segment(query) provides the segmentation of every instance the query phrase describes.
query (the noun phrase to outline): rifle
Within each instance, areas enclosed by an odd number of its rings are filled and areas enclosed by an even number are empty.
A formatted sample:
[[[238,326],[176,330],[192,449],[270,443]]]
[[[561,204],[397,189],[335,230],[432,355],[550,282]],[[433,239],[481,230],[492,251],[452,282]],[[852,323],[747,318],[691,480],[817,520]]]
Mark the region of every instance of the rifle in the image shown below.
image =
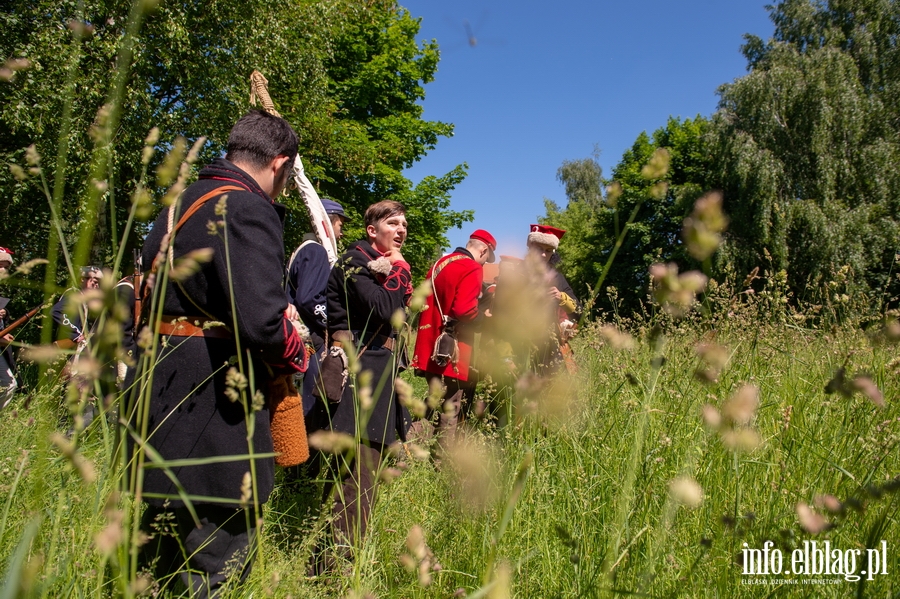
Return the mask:
[[[142,313],[142,292],[141,288],[142,280],[142,259],[140,250],[134,248],[134,269],[133,282],[135,301],[133,309],[133,321],[134,325],[133,330],[135,339],[137,339]]]
[[[29,311],[24,315],[13,322],[1,331],[0,332],[0,339],[24,324],[38,313],[42,308],[44,304],[41,304]]]
[[[338,261],[337,243],[330,218],[325,211],[324,207],[314,187],[307,177],[299,154],[295,158],[292,172],[294,183],[304,201],[313,231],[318,241],[325,248],[331,267]],[[254,70],[251,74],[251,93],[250,98],[251,104],[255,105],[258,98],[265,111],[275,116],[281,116],[275,108],[267,89],[268,80],[258,71]]]

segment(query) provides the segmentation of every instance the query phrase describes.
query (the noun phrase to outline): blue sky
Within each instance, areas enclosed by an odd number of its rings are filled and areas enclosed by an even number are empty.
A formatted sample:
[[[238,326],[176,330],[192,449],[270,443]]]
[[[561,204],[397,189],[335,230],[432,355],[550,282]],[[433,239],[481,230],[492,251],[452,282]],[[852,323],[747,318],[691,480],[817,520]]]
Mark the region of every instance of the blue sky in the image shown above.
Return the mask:
[[[425,86],[424,118],[455,124],[455,136],[441,139],[435,149],[405,173],[415,182],[429,174],[442,175],[464,161],[469,165],[469,176],[452,194],[453,209],[475,209],[475,221],[448,233],[453,246],[463,243],[472,229],[485,227],[497,237],[501,254],[522,255],[529,225],[544,213],[544,197],[565,205],[565,193],[555,174],[563,160],[588,157],[597,144],[605,177],[642,131],[650,133],[665,124],[669,116],[688,118],[712,115],[717,105],[716,88],[746,74],[746,62],[739,49],[745,32],[768,39],[774,30],[762,0],[692,0],[677,2],[658,0],[559,0],[552,2],[497,0],[477,1],[400,0],[400,4],[422,20],[418,40],[437,39],[443,53],[434,82]],[[469,44],[469,30],[477,43]]]

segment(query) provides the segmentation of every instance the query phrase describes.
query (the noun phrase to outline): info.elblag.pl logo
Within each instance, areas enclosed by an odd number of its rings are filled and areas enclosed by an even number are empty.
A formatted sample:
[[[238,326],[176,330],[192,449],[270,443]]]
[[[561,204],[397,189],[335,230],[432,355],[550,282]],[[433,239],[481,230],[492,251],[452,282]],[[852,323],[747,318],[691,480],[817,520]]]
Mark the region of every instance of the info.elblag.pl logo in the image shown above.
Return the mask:
[[[750,548],[748,543],[743,543],[742,555],[743,561],[742,576],[793,576],[797,577],[820,576],[841,576],[847,581],[859,581],[863,575],[870,581],[876,576],[887,575],[888,551],[887,542],[882,540],[879,547],[863,549],[842,549],[832,546],[830,541],[819,542],[806,540],[786,557],[781,550],[775,547],[773,541],[766,541],[762,548]]]

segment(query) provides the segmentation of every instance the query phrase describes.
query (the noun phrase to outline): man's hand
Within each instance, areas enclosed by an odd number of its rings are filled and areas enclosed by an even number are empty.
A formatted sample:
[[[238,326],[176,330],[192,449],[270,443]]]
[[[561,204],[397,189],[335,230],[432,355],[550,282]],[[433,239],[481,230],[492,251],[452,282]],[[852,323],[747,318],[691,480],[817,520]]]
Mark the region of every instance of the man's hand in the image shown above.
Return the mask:
[[[405,260],[399,248],[393,248],[384,254],[384,257],[387,258],[392,265],[399,261],[405,261]]]
[[[297,333],[302,338],[307,337],[309,333],[308,329],[303,324],[300,318],[299,313],[293,304],[288,304],[288,305],[284,312],[284,316],[291,324]]]
[[[299,320],[299,312],[293,304],[288,304],[288,305],[284,312],[284,317],[290,321]]]
[[[560,300],[562,296],[562,292],[561,292],[554,286],[549,289],[549,295],[553,297],[554,299],[559,300]]]
[[[9,334],[8,334],[0,338],[0,346],[4,346],[3,347],[7,346],[14,341],[14,339],[13,335]]]

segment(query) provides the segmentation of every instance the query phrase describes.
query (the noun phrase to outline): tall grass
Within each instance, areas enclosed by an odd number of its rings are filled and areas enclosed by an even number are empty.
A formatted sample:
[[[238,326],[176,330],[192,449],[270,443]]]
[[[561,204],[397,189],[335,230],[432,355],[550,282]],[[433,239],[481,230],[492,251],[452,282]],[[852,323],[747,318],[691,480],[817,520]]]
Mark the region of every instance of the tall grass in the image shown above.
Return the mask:
[[[828,586],[780,588],[782,596],[892,596],[897,590],[897,486],[900,416],[896,403],[896,346],[871,344],[871,338],[856,330],[805,331],[740,320],[715,332],[716,342],[730,348],[730,359],[714,384],[704,383],[693,374],[703,364],[693,347],[712,334],[694,326],[671,330],[664,347],[639,339],[635,349],[614,351],[595,328],[585,330],[576,349],[581,370],[565,412],[547,420],[541,409],[502,429],[489,421],[476,422],[470,444],[495,465],[497,492],[479,505],[450,466],[436,470],[428,460],[404,459],[405,473],[380,489],[368,536],[360,550],[356,577],[305,578],[305,565],[316,541],[311,533],[318,525],[317,488],[279,486],[265,512],[261,558],[249,581],[233,596],[270,592],[278,596],[341,597],[354,590],[386,597],[446,597],[462,589],[472,595],[485,586],[486,564],[495,563],[486,580],[489,586],[507,566],[510,597],[582,597],[637,593],[669,597],[768,596],[774,588],[743,585],[739,560],[743,542],[757,548],[770,539],[787,552],[807,540],[829,540],[842,549],[871,547],[886,539],[890,549],[889,576]],[[96,480],[87,480],[48,440],[59,422],[54,395],[45,392],[24,408],[0,413],[6,433],[0,440],[0,504],[3,508],[0,550],[7,566],[5,581],[31,590],[33,596],[116,594],[98,543],[109,522],[103,508],[116,485],[107,466],[113,449],[100,418],[80,441],[79,452],[96,466]],[[763,443],[744,454],[729,448],[700,416],[704,404],[721,405],[748,380],[760,387],[760,405],[752,423]],[[826,395],[825,386],[849,358],[849,370],[870,372],[888,400],[880,409],[863,395]],[[839,514],[821,510],[834,528],[814,534],[802,528],[796,512],[798,503],[813,504],[817,495],[834,495],[845,507]],[[428,586],[403,564],[409,531],[420,526],[433,559]],[[703,490],[702,502],[694,509],[675,503],[668,485],[679,476],[693,477]],[[521,477],[522,463],[531,464],[527,478]],[[518,484],[522,495],[509,502]]]

